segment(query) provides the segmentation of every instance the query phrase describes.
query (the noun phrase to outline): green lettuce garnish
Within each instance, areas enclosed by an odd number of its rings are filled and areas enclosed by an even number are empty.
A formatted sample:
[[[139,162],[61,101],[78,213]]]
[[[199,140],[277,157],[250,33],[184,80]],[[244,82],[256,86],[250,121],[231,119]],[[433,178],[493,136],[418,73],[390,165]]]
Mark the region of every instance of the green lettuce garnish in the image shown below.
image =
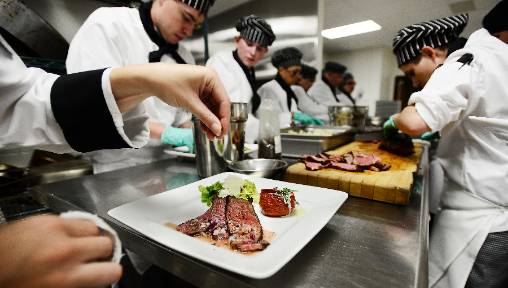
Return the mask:
[[[213,184],[209,186],[205,186],[201,185],[199,186],[199,190],[201,193],[201,202],[205,203],[207,206],[211,206],[214,197],[219,194],[220,191],[223,190],[223,186],[221,182],[218,181]]]
[[[249,201],[250,200],[257,203],[259,202],[259,194],[255,185],[253,182],[243,179],[237,176],[231,175],[226,178],[223,183],[217,182],[209,186],[199,186],[199,190],[201,193],[201,201],[207,205],[211,206],[214,197],[217,196],[223,198],[230,196],[242,199]]]
[[[244,184],[241,189],[239,195],[235,197],[247,200],[252,199],[253,202],[258,203],[259,201],[259,194],[255,185],[252,181],[244,180]]]

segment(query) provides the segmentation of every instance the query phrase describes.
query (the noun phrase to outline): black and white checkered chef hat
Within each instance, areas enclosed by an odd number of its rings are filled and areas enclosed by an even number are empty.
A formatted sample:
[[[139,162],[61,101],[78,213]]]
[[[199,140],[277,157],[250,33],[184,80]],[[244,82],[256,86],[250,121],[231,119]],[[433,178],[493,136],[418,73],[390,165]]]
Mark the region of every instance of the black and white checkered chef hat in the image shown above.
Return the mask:
[[[207,14],[209,8],[213,6],[216,0],[176,0],[194,8],[199,11],[203,14]]]
[[[251,15],[240,18],[236,25],[236,29],[240,34],[241,37],[249,41],[255,42],[264,47],[270,46],[275,41],[276,37],[272,30],[270,25],[262,18],[258,16],[254,15]]]
[[[193,8],[194,8],[203,14],[205,14],[208,12],[209,8],[213,6],[216,0],[177,0],[175,1],[181,2]],[[142,0],[140,1],[144,3],[152,2],[155,0]]]
[[[459,14],[461,15],[452,16],[414,24],[401,29],[396,35],[393,40],[393,51],[397,57],[399,66],[403,65],[416,58],[421,55],[421,49],[425,46],[429,46],[435,48],[446,46],[450,42],[456,39],[464,29],[468,22],[469,18],[469,14]]]
[[[303,56],[303,54],[296,48],[292,47],[289,47],[278,50],[272,55],[271,61],[273,65],[277,68],[282,67],[288,67],[301,65],[301,60]]]

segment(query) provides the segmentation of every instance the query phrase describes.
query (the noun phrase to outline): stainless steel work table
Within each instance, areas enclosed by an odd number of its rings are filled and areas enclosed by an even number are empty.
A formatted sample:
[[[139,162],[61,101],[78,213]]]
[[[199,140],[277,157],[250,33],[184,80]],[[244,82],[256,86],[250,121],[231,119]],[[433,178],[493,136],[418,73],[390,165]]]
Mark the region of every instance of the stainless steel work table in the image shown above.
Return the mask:
[[[48,197],[49,205],[56,211],[65,211],[71,209],[80,209],[97,214],[111,223],[118,232],[125,247],[141,255],[148,261],[198,287],[391,287],[427,287],[428,210],[427,205],[428,151],[426,150],[423,157],[422,166],[417,176],[409,205],[402,207],[358,198],[350,197],[322,230],[286,265],[272,277],[261,280],[247,278],[210,265],[163,246],[141,235],[135,231],[109,217],[107,211],[120,205],[198,180],[194,163],[187,160],[172,159],[94,176],[87,176],[72,180],[37,187],[36,192]]]

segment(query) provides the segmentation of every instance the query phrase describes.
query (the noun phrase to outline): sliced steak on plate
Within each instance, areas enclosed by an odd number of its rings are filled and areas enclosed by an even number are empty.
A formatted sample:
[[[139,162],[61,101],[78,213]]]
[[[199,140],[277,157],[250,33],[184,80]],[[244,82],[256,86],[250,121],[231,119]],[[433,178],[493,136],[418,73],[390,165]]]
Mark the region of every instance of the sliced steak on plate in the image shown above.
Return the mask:
[[[254,210],[252,203],[246,200],[228,196],[228,204],[226,208],[227,227],[230,234],[229,241],[232,248],[237,249],[243,252],[261,250],[265,248],[268,243],[262,240],[263,238],[263,230],[260,222]]]
[[[228,234],[226,222],[226,213],[227,199],[225,198],[216,197],[213,201],[212,206],[203,214],[193,219],[191,219],[177,226],[176,230],[185,234],[193,236],[200,233],[209,232],[215,240],[223,240],[228,239],[229,234]]]

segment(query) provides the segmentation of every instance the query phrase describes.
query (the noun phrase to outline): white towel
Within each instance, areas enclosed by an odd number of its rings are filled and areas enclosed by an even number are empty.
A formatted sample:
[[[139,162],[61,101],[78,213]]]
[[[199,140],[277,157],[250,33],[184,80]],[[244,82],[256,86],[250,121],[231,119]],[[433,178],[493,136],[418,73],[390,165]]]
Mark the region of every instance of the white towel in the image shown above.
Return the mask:
[[[111,228],[107,223],[96,215],[85,212],[79,211],[70,211],[60,214],[60,217],[67,219],[81,219],[88,220],[94,223],[103,231],[111,236],[114,240],[114,244],[113,255],[111,261],[119,264],[122,257],[122,245],[116,231]]]

